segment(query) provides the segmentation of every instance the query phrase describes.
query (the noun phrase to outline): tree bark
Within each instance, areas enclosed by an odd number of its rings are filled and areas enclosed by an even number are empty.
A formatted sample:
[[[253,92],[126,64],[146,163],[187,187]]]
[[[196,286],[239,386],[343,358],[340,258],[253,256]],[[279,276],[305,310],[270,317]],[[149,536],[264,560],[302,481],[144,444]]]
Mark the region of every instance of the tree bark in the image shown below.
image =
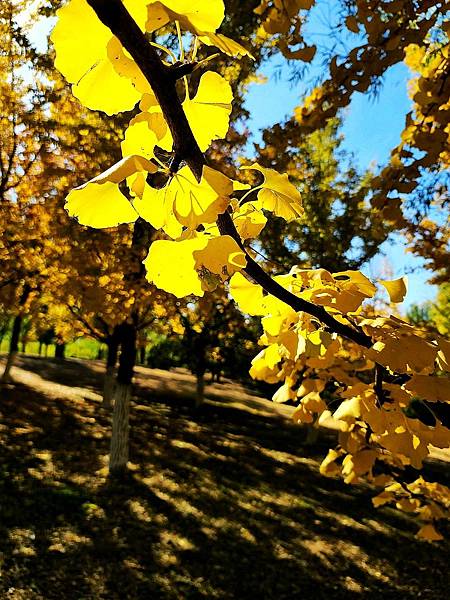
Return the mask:
[[[1,378],[1,382],[6,383],[11,382],[11,374],[10,376],[11,369],[14,364],[19,348],[20,335],[23,319],[23,314],[22,310],[31,292],[31,287],[26,283],[19,300],[19,312],[14,318],[7,361],[5,369]]]
[[[114,406],[112,426],[112,432],[110,452],[109,472],[110,476],[121,476],[126,472],[129,453],[129,409],[131,393],[131,384],[117,383],[114,398]]]
[[[141,346],[139,350],[139,361],[141,365],[143,365],[145,364],[146,350],[145,346]]]
[[[119,477],[126,473],[127,465],[129,454],[129,413],[133,374],[136,357],[136,328],[134,323],[123,323],[120,328],[120,345],[121,351],[119,361],[119,366],[117,379],[117,383],[114,396],[114,407],[112,421],[112,429],[110,455],[109,470],[110,476]]]
[[[65,352],[66,344],[64,343],[56,343],[55,346],[55,358],[62,360],[66,359],[65,358]]]
[[[119,342],[119,329],[116,325],[112,334],[107,341],[107,351],[106,370],[104,379],[102,407],[109,409],[112,407],[112,401],[114,396],[115,384],[114,374],[117,361]]]

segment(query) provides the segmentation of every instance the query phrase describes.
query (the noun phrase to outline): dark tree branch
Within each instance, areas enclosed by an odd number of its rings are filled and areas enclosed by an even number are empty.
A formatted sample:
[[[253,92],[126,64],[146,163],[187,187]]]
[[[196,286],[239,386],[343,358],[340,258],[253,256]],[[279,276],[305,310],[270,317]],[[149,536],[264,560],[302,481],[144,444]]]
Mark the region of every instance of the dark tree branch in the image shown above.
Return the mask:
[[[156,51],[148,42],[145,36],[120,0],[87,0],[103,24],[109,28],[131,55],[151,86],[166,120],[174,141],[174,153],[188,165],[199,181],[206,161],[196,141],[183,109],[176,90],[176,82],[160,59]],[[245,250],[239,235],[228,212],[218,216],[217,224],[221,234],[231,236],[246,254],[247,264],[245,271],[250,278],[263,287],[266,291],[289,305],[297,312],[302,311],[315,317],[332,331],[365,347],[372,346],[372,340],[361,329],[352,327],[334,319],[324,308],[299,298],[275,282]]]

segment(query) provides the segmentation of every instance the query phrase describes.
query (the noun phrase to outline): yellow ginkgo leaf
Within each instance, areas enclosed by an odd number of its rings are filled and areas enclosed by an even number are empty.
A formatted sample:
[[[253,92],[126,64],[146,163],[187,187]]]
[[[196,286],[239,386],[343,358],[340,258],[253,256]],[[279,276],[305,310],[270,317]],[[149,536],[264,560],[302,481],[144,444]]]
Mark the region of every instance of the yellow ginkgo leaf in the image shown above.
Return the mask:
[[[407,276],[405,276],[395,280],[378,280],[385,288],[389,295],[391,303],[399,303],[403,301],[407,293],[408,287],[408,280]]]
[[[208,33],[204,33],[198,37],[202,43],[209,46],[213,46],[229,56],[247,56],[253,60],[255,59],[249,51],[237,42],[229,38],[222,34]]]
[[[156,172],[156,167],[151,163],[140,156],[131,156],[123,159],[104,172],[85,184],[71,191],[67,197],[65,207],[70,216],[76,217],[81,224],[96,228],[114,227],[120,224],[134,222],[139,216],[127,198],[120,192],[118,184],[133,174],[139,172]]]
[[[174,214],[174,201],[169,186],[160,189],[156,189],[147,184],[145,184],[142,196],[136,197],[133,201],[133,205],[141,217],[157,229],[162,229],[173,239],[177,239],[182,233],[183,227]]]
[[[144,112],[137,115],[130,123],[125,133],[125,137],[121,145],[123,155],[128,156],[133,154],[137,154],[148,159],[154,158],[154,150],[156,145],[164,149],[170,150],[172,145],[172,137],[162,113],[158,112]]]
[[[439,541],[444,539],[443,537],[435,528],[430,522],[420,528],[416,535],[419,538],[424,539],[430,541]]]
[[[191,99],[188,96],[183,103],[183,107],[194,135],[202,152],[206,151],[212,141],[226,137],[229,126],[229,117],[232,107],[233,94],[229,83],[221,76],[217,73],[208,70],[201,78],[198,89],[195,97]]]
[[[112,64],[117,74],[122,77],[127,79],[139,93],[140,100],[145,93],[146,99],[151,98],[157,103],[151,87],[146,78],[131,56],[124,48],[118,39],[114,36],[109,42],[107,48],[107,55],[109,60]]]
[[[235,272],[245,268],[246,264],[245,254],[234,239],[227,235],[210,238],[205,248],[194,252],[194,256],[196,263],[196,269],[203,283],[203,288],[208,291],[216,288],[218,281],[225,281]],[[216,276],[211,278],[211,274]],[[213,280],[217,280],[215,284]]]
[[[376,286],[364,275],[359,271],[349,271],[351,270],[331,274],[337,283],[338,287],[342,289],[352,291],[356,290],[368,298],[372,298],[375,294],[377,290]]]
[[[183,29],[190,31],[195,34],[202,32],[215,32],[222,23],[224,16],[224,5],[223,0],[199,0],[195,2],[191,0],[170,0],[156,1],[152,0],[148,5],[148,16],[146,24],[147,31],[152,32],[166,25],[170,22],[178,21]]]
[[[141,156],[137,155],[131,155],[125,157],[104,172],[92,179],[89,183],[102,183],[107,182],[120,183],[130,176],[137,172],[155,173],[157,171],[157,167],[148,160]]]
[[[229,202],[229,196],[232,192],[232,181],[221,173],[205,165],[201,179],[199,183],[189,167],[184,167],[175,174],[169,185],[169,189],[173,199],[174,213],[180,223],[191,229],[196,229],[201,223],[213,223],[217,218],[218,214],[223,213]]]
[[[257,208],[262,208],[272,212],[277,216],[281,217],[287,221],[291,221],[299,217],[303,212],[300,194],[296,188],[289,182],[287,174],[280,174],[275,170],[262,167],[256,163],[250,166],[241,167],[241,169],[247,169],[260,171],[264,178],[261,189],[258,194],[258,201],[254,203]]]
[[[66,199],[65,207],[70,216],[77,218],[80,224],[86,225],[95,228],[104,228],[117,226],[118,224],[134,222],[139,216],[131,204],[120,191],[116,183],[106,182],[101,184],[92,183],[88,183],[82,187],[72,190],[69,194]]]
[[[56,53],[55,65],[68,81],[73,84],[73,93],[85,106],[111,114],[132,109],[140,99],[142,94],[137,88],[150,89],[131,58],[126,58],[120,43],[108,28],[102,24],[86,0],[70,0],[65,6],[57,11],[58,20],[51,36]],[[125,0],[125,5],[142,27],[143,4],[137,0]],[[116,61],[119,71],[114,69]]]
[[[196,270],[196,261],[193,253],[204,248],[208,242],[207,236],[200,236],[195,238],[174,242],[175,241],[160,240],[153,242],[148,255],[144,262],[146,268],[148,281],[152,282],[158,287],[181,298],[191,294],[198,296],[203,296],[202,282]]]
[[[112,36],[111,31],[99,20],[94,11],[85,0],[72,0],[57,11],[58,20],[50,36],[56,51],[55,66],[65,77],[71,83],[76,83],[101,60],[106,58],[107,54],[106,47]]]
[[[450,378],[444,376],[422,375],[414,374],[408,382],[402,387],[406,390],[422,399],[425,399],[431,402],[443,402],[450,403]]]
[[[264,313],[262,306],[263,298],[263,290],[261,286],[256,284],[253,284],[240,273],[235,273],[231,279],[230,282],[229,290],[232,297],[244,313],[251,315],[263,315]]]
[[[263,213],[255,207],[254,203],[246,203],[233,212],[233,221],[240,236],[244,240],[257,237],[267,223],[267,219]]]

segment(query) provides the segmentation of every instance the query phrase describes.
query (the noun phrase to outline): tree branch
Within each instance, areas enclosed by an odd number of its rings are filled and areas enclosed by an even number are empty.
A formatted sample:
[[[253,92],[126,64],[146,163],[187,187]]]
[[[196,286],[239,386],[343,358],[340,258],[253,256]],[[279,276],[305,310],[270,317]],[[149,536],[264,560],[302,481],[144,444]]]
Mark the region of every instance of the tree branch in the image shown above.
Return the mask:
[[[174,153],[188,165],[199,181],[206,161],[196,141],[183,109],[176,90],[176,81],[161,61],[156,51],[148,42],[145,36],[120,0],[87,0],[103,24],[109,28],[131,55],[152,88],[171,132],[174,142]],[[361,329],[352,327],[334,319],[324,308],[299,298],[275,282],[245,250],[241,239],[228,212],[218,216],[217,224],[221,234],[231,236],[246,254],[247,264],[245,271],[250,278],[263,287],[266,291],[289,305],[297,312],[302,311],[315,317],[332,331],[365,347],[372,346],[372,340]]]

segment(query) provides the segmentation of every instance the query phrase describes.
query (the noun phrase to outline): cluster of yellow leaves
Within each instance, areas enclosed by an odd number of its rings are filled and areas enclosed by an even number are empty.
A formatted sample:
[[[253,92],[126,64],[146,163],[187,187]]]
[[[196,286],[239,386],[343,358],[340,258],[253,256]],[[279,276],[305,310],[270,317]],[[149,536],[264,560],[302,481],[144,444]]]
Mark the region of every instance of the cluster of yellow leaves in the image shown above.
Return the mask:
[[[289,59],[300,60],[305,62],[309,62],[314,58],[316,51],[316,46],[308,46],[305,42],[301,33],[302,20],[299,14],[299,10],[310,10],[315,3],[315,0],[263,0],[253,11],[262,17],[260,36],[276,36],[274,42],[279,48],[285,57]],[[292,47],[300,45],[300,49]]]

